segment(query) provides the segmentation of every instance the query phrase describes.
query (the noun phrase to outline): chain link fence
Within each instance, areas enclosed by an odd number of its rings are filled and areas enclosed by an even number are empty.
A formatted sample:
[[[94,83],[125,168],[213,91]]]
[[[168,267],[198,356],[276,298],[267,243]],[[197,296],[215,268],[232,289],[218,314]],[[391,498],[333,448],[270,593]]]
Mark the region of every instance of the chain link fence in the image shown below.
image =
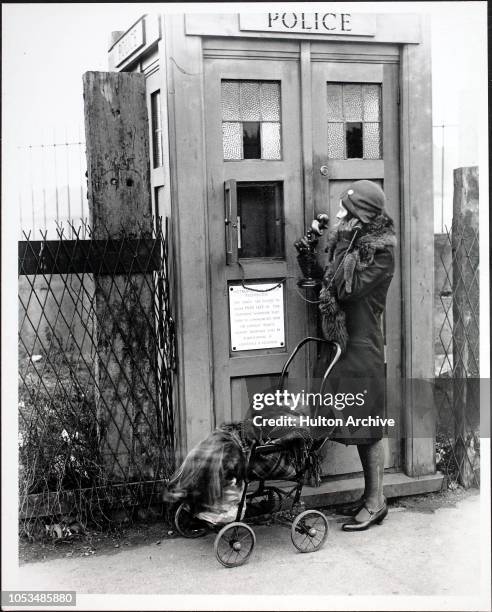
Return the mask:
[[[35,537],[45,530],[56,530],[55,537],[89,522],[99,525],[120,520],[138,508],[158,509],[162,485],[174,469],[176,434],[173,389],[176,361],[168,263],[168,225],[158,220],[152,234],[136,227],[134,233],[122,232],[116,240],[103,228],[57,226],[57,240],[48,240],[45,232],[38,241],[27,233],[19,244],[19,457],[20,533]]]
[[[436,325],[438,331],[436,341],[436,400],[438,412],[438,425],[436,443],[436,453],[437,468],[447,476],[449,487],[454,488],[459,485],[467,487],[480,485],[480,388],[479,355],[479,240],[478,217],[478,171],[473,168],[455,170],[455,208],[452,227],[436,237],[436,280],[437,284]],[[457,177],[465,183],[465,200],[475,200],[476,210],[461,201],[462,195],[457,188]]]

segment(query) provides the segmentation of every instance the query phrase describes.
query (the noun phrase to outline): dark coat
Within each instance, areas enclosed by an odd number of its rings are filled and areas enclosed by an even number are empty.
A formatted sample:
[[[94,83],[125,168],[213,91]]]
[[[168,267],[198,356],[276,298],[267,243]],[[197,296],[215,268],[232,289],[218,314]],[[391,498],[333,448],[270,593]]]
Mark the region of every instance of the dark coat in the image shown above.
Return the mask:
[[[370,235],[363,237],[371,251],[369,259],[361,261],[356,265],[351,278],[351,289],[349,293],[344,270],[343,260],[350,243],[350,237],[339,237],[333,251],[330,271],[336,271],[332,281],[339,307],[344,311],[348,338],[346,350],[330,375],[325,392],[338,393],[364,393],[364,406],[348,408],[332,416],[342,417],[350,414],[356,417],[385,416],[385,382],[384,343],[382,331],[382,314],[385,308],[386,296],[395,270],[394,247],[396,241],[392,230],[372,238]],[[354,428],[350,427],[343,430],[336,430],[331,438],[347,444],[362,444],[382,438],[382,427]],[[315,378],[322,378],[327,366],[329,356],[323,344],[320,351],[315,369]]]

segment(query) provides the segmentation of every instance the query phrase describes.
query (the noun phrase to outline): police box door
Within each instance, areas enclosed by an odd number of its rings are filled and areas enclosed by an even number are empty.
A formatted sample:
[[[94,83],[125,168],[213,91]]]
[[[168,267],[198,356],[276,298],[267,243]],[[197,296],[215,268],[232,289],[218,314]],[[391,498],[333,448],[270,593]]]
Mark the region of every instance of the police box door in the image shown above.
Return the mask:
[[[242,419],[249,406],[252,390],[261,391],[276,383],[288,353],[306,333],[307,323],[305,304],[298,298],[295,288],[298,271],[293,243],[304,231],[301,155],[299,69],[298,62],[260,59],[239,59],[205,57],[205,99],[208,190],[207,197],[209,234],[211,304],[213,341],[214,423]],[[301,376],[306,365],[298,360],[289,372],[291,376]]]
[[[293,55],[289,60],[265,60],[266,50],[253,49],[254,59],[238,59],[239,51],[215,51],[204,57],[205,90],[208,226],[213,343],[214,423],[240,419],[248,408],[251,390],[261,390],[275,383],[286,357],[300,339],[312,331],[317,309],[304,302],[295,284],[299,274],[293,242],[303,234],[309,217],[327,211],[333,220],[341,191],[353,180],[367,178],[382,184],[399,233],[399,157],[397,101],[398,85],[398,48],[385,46],[383,61],[361,61],[369,47],[313,42],[301,60],[296,42],[283,43],[282,53]],[[391,288],[384,325],[388,377],[399,379],[401,346],[399,257],[397,253],[397,272]],[[329,442],[323,466],[325,476],[361,471],[356,449]],[[387,441],[386,467],[397,467],[399,459],[397,439]],[[295,379],[306,375],[307,359],[295,361],[288,374]],[[388,404],[388,413],[398,410],[398,401]],[[266,310],[270,322],[264,320],[262,309]],[[241,54],[248,45],[242,40]],[[309,121],[304,120],[310,107]],[[305,155],[308,147],[313,155]]]
[[[381,185],[386,193],[388,212],[394,218],[398,237],[400,212],[399,195],[398,76],[398,49],[394,46],[386,46],[384,62],[373,57],[371,62],[360,62],[360,51],[356,56],[357,45],[352,45],[345,57],[338,54],[337,61],[332,60],[337,47],[332,44],[311,45],[313,174],[313,196],[314,214],[327,211],[332,221],[335,217],[341,194],[354,179],[369,179]],[[388,416],[394,416],[398,423],[401,403],[396,382],[401,379],[401,308],[400,259],[398,247],[396,255],[396,272],[388,295],[386,313],[382,322],[385,341],[386,376],[388,381],[386,409]],[[332,475],[361,471],[355,446],[345,447],[335,443],[328,443],[325,448],[326,454],[323,464],[323,474]],[[387,431],[385,468],[396,468],[399,464],[399,440],[396,430]]]

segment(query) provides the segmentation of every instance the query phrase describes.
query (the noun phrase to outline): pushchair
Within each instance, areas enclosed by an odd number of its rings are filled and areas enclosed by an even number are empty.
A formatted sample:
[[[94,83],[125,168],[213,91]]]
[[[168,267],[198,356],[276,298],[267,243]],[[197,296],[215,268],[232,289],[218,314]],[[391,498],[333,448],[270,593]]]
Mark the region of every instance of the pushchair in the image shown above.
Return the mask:
[[[176,531],[185,538],[198,538],[212,531],[216,532],[214,547],[216,559],[225,567],[235,567],[244,564],[250,557],[256,542],[256,536],[250,524],[265,522],[273,522],[289,527],[293,546],[302,553],[314,552],[320,549],[328,537],[328,521],[324,514],[314,509],[305,510],[301,501],[301,493],[308,474],[313,472],[317,466],[318,454],[328,437],[314,439],[307,427],[283,427],[262,428],[253,426],[250,419],[241,422],[222,425],[191,452],[170,482],[171,497],[182,497],[174,516]],[[322,394],[330,373],[340,357],[341,349],[337,343],[314,337],[305,337],[295,348],[284,364],[277,387],[283,390],[289,366],[300,349],[309,342],[325,343],[331,346],[330,358],[321,383],[320,392]],[[215,497],[227,495],[238,503],[229,504],[227,512],[207,513],[202,493],[210,489],[210,479],[229,481],[229,487],[222,487]],[[236,481],[241,482],[241,487],[236,486]]]

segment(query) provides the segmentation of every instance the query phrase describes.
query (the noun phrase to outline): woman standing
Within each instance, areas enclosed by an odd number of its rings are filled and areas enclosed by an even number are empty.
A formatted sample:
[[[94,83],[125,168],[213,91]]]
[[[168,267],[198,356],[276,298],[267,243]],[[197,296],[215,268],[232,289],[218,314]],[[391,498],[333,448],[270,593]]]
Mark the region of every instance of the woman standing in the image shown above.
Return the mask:
[[[315,269],[322,282],[320,297],[321,324],[325,338],[339,343],[344,353],[330,375],[331,390],[340,393],[364,393],[364,406],[343,410],[346,417],[349,413],[355,417],[383,417],[385,400],[384,346],[381,328],[381,320],[390,283],[394,273],[394,251],[396,244],[394,225],[385,208],[386,200],[384,193],[378,185],[368,180],[360,180],[351,184],[341,197],[337,223],[328,240],[328,262],[324,272],[318,265]],[[354,518],[342,526],[344,531],[360,531],[383,521],[388,511],[383,492],[384,452],[382,427],[377,425],[363,427],[351,426],[336,430],[329,438],[338,442],[357,445],[365,480],[364,494],[360,500],[343,508],[342,512]],[[299,254],[299,263],[302,269],[307,264],[314,268],[308,240],[306,236],[295,244]],[[328,358],[322,348],[315,369],[315,377],[321,378],[327,366]]]

